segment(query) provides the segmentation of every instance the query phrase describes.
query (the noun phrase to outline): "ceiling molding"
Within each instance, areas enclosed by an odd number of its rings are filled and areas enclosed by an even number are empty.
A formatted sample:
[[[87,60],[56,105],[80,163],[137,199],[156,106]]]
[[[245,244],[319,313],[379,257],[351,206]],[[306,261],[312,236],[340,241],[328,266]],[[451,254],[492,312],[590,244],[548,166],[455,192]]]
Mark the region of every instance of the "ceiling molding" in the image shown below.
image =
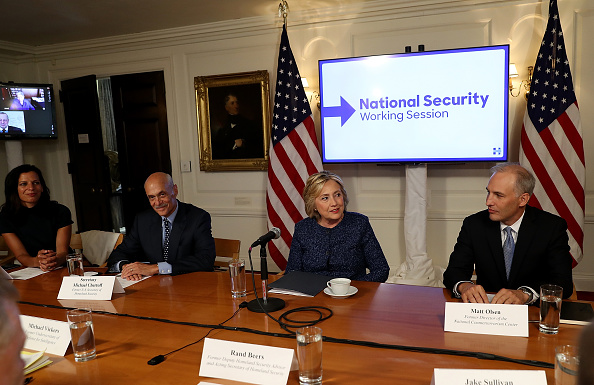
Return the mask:
[[[2,41],[0,41],[0,58],[19,60],[31,60],[31,54],[37,61],[82,56],[92,54],[105,53],[175,46],[249,37],[255,35],[270,33],[277,33],[282,25],[282,19],[275,14],[174,28],[65,43],[46,45],[36,47]],[[388,19],[399,19],[443,14],[515,4],[525,4],[538,3],[538,1],[514,0],[377,0],[350,4],[345,6],[303,10],[290,13],[288,19],[288,28],[322,23],[356,20],[360,22],[369,22]]]

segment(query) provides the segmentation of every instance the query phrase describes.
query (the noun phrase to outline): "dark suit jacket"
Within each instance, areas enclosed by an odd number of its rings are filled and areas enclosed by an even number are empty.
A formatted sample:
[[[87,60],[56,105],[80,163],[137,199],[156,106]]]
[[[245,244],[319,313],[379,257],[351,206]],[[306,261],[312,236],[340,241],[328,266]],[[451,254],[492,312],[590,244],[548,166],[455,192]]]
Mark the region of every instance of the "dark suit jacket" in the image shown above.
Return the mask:
[[[548,283],[563,286],[563,298],[569,297],[573,292],[572,271],[572,259],[569,250],[566,221],[557,216],[533,207],[527,206],[517,237],[509,281],[506,276],[499,221],[490,221],[487,209],[468,217],[464,221],[444,275],[444,285],[451,290],[457,282],[470,280],[474,269],[476,269],[477,284],[482,285],[487,292],[498,292],[501,288],[516,289],[521,286],[527,286],[539,293],[540,285]]]
[[[207,212],[190,204],[186,204],[178,201],[178,212],[175,218],[170,236],[168,261],[172,266],[172,275],[180,274],[198,271],[213,271],[215,256],[215,249],[214,240],[211,233],[211,218]],[[130,233],[125,237],[123,242],[112,252],[108,260],[108,267],[120,261],[127,261],[132,262],[139,261],[154,264],[164,261],[162,246],[162,219],[152,208],[137,215]]]
[[[19,128],[14,126],[10,126],[9,124],[7,134],[21,134],[24,132]],[[2,129],[0,129],[0,134],[3,134]]]

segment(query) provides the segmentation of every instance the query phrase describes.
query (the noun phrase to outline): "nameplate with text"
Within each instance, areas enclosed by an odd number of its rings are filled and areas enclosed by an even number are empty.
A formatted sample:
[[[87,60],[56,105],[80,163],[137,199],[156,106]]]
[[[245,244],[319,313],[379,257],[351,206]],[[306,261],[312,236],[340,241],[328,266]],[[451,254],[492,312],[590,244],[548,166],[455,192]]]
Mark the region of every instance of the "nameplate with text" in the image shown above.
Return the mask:
[[[199,375],[205,377],[212,377],[256,384],[271,385],[286,384],[293,360],[294,350],[290,349],[220,340],[206,338],[204,344]]]
[[[522,384],[539,385],[547,385],[546,375],[544,370],[512,370],[458,369],[441,369],[435,368],[431,385],[518,385]]]
[[[454,332],[495,335],[529,337],[528,324],[528,305],[488,304],[460,303],[450,302],[446,302],[445,307],[445,311],[444,330]]]
[[[48,353],[57,355],[64,356],[71,340],[68,322],[60,321],[30,316],[21,315],[20,319],[22,327],[27,337],[25,343],[24,348],[37,351],[44,351]]]
[[[97,300],[111,300],[112,294],[115,293],[126,293],[117,279],[113,276],[64,276],[57,299],[74,299]]]

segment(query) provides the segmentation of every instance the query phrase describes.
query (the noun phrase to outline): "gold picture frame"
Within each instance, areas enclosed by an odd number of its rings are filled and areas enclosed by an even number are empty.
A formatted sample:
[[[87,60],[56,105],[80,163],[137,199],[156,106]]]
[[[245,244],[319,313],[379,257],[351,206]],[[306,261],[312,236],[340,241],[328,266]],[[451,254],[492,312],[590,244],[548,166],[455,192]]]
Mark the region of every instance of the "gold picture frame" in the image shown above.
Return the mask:
[[[248,72],[196,77],[194,79],[200,153],[200,171],[231,171],[266,170],[268,166],[268,158],[270,139],[270,116],[269,73],[265,70]]]

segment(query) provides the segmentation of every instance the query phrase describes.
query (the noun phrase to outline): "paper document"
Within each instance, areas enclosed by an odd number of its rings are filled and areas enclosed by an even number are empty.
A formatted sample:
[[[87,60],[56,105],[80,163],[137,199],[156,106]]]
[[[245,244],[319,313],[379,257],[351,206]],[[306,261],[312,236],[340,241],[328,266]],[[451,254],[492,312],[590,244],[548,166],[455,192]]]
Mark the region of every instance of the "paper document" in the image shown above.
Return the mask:
[[[24,374],[26,375],[32,372],[42,368],[52,363],[48,356],[44,356],[45,351],[35,352],[21,351],[20,355],[25,364],[24,369]]]
[[[28,267],[9,273],[9,274],[13,279],[20,280],[25,280],[47,273],[38,268],[34,267]]]
[[[137,283],[142,281],[148,278],[150,278],[150,276],[145,276],[139,280],[138,281],[126,280],[119,275],[115,277],[121,285],[123,289]]]

